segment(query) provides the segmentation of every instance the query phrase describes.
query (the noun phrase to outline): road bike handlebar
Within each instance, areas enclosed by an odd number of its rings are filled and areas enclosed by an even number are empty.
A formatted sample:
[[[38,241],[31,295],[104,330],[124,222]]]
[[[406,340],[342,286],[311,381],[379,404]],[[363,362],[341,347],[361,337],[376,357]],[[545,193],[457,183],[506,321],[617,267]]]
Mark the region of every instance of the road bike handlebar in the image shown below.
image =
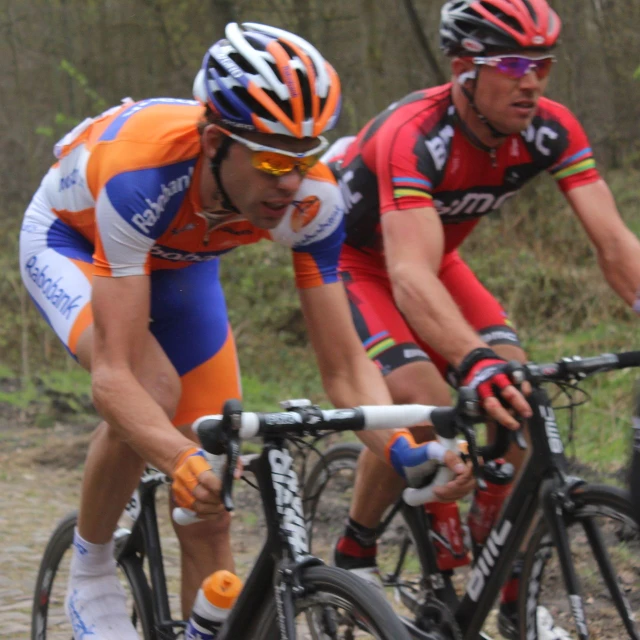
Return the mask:
[[[226,454],[227,462],[222,478],[222,497],[226,510],[233,511],[232,490],[233,476],[240,450],[240,439],[254,437],[278,437],[312,435],[322,431],[361,431],[405,428],[420,423],[434,426],[438,440],[445,448],[458,452],[456,435],[461,432],[469,444],[469,458],[472,462],[479,486],[483,485],[478,459],[489,460],[503,456],[514,437],[524,447],[521,435],[498,424],[495,444],[482,447],[476,447],[473,425],[485,421],[486,417],[481,411],[477,396],[473,390],[461,387],[458,392],[458,401],[455,407],[439,407],[427,405],[385,405],[323,410],[305,401],[289,401],[291,406],[286,411],[269,413],[245,412],[237,400],[227,401],[222,415],[202,416],[193,425],[194,432],[199,436],[204,451],[214,454]],[[630,351],[583,358],[576,356],[551,363],[509,363],[509,373],[517,384],[525,378],[535,386],[545,382],[571,382],[599,372],[640,366],[640,351]],[[435,475],[432,483],[422,488],[406,488],[402,497],[409,505],[416,506],[435,499],[432,489],[447,483],[455,474],[443,465]],[[194,513],[183,509],[174,509],[174,518],[180,525],[198,521]]]
[[[222,476],[222,499],[227,510],[233,510],[232,492],[233,474],[239,453],[241,439],[255,437],[278,437],[312,435],[322,431],[361,431],[405,428],[420,423],[434,426],[438,440],[447,449],[458,451],[456,433],[461,430],[471,438],[473,424],[482,420],[475,392],[462,390],[457,407],[440,407],[428,405],[379,405],[323,410],[305,401],[289,401],[293,406],[287,411],[268,413],[245,412],[237,400],[227,401],[222,415],[203,416],[193,424],[193,430],[198,436],[204,450],[212,454],[228,453],[227,464]],[[495,445],[479,449],[483,458],[490,459],[501,456],[509,446],[508,438],[500,437]],[[197,521],[194,513],[178,508],[174,510],[174,520],[180,524],[186,524]],[[452,476],[446,476],[444,467],[436,472],[435,481],[444,485]],[[421,500],[427,488],[418,489]],[[409,499],[413,500],[413,490],[407,490]],[[438,485],[433,482],[431,490]]]
[[[640,366],[640,350],[616,353],[609,353],[583,358],[579,356],[564,358],[559,361],[551,363],[527,363],[524,367],[527,379],[536,384],[547,381],[567,382],[585,377],[592,374],[620,369]]]

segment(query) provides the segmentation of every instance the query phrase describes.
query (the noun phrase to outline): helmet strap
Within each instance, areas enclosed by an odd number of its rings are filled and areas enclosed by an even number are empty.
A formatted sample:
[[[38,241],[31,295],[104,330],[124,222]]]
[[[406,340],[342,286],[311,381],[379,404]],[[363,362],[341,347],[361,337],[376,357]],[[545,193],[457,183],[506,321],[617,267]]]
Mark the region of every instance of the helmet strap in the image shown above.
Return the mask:
[[[475,102],[475,89],[479,76],[479,67],[477,64],[474,71],[461,74],[458,79],[458,83],[463,94],[481,123],[485,125],[489,130],[493,138],[499,139],[510,136],[496,128],[479,110]],[[461,117],[459,120],[466,134],[481,148],[486,150],[491,148],[481,142],[477,136],[471,132],[469,126],[463,123]],[[474,80],[474,93],[471,93],[463,84],[470,79]]]
[[[229,149],[233,141],[229,136],[224,136],[222,141],[215,154],[210,161],[210,167],[221,196],[221,207],[226,210],[237,213],[241,213],[239,211],[232,202],[222,183],[220,171],[222,161],[227,157]]]

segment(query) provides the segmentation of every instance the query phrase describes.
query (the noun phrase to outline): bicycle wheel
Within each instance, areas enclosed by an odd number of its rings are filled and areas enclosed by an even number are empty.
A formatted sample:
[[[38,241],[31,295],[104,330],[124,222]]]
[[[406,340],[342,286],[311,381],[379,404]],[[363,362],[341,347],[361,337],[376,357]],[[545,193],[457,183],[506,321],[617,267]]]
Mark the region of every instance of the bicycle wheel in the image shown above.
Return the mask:
[[[329,448],[308,474],[303,491],[303,500],[305,519],[314,554],[329,563],[333,562],[333,547],[344,531],[352,499],[358,457],[363,447],[358,443],[340,443]],[[384,518],[378,545],[378,563],[382,574],[391,573],[396,570],[400,549],[404,546],[412,546],[411,533],[400,512],[396,512],[387,523],[387,513]],[[419,576],[420,568],[416,557],[409,553],[405,559],[404,566],[405,573],[411,573],[414,577]]]
[[[640,638],[640,531],[632,516],[633,510],[628,496],[624,491],[604,486],[583,486],[571,494],[578,507],[565,517],[574,566],[581,584],[583,600],[590,636],[602,640],[619,640],[623,638]],[[545,523],[541,519],[531,539],[524,560],[518,608],[520,637],[530,640],[543,640],[547,638],[570,639],[579,638],[566,592],[558,556]],[[590,542],[595,536],[600,538],[611,565],[614,587],[622,595],[625,605],[636,621],[627,623],[636,630],[627,629],[601,570],[601,565],[594,556]]]
[[[72,627],[65,614],[64,606],[71,558],[74,529],[77,523],[77,512],[72,512],[63,518],[56,527],[49,540],[41,561],[36,581],[32,611],[31,632],[31,640],[69,640],[73,638]],[[118,564],[120,577],[128,597],[127,607],[131,612],[131,619],[136,629],[144,640],[155,640],[150,602],[150,590],[140,563],[130,558],[124,558]]]
[[[340,443],[329,448],[311,469],[304,486],[303,499],[304,510],[310,544],[314,554],[331,564],[333,560],[333,548],[344,530],[352,498],[358,457],[363,447],[358,443]],[[395,503],[384,515],[379,529],[377,563],[379,568],[383,586],[393,589],[393,600],[399,612],[412,618],[417,614],[424,597],[423,571],[416,548],[416,533],[404,518],[400,503]],[[444,585],[462,595],[465,583],[469,570],[468,565],[442,575]],[[468,511],[468,499],[460,502],[461,512]]]
[[[331,557],[334,544],[343,533],[352,498],[358,457],[364,446],[358,443],[339,443],[328,448],[312,468],[304,482],[303,493],[303,504],[305,519],[307,525],[310,545],[314,538],[318,539],[314,554],[327,560]]]
[[[409,640],[410,637],[402,623],[389,604],[375,589],[347,571],[325,566],[315,566],[304,569],[301,582],[308,592],[295,600],[296,626],[297,637],[301,640],[342,639],[366,640],[375,638],[379,640]],[[277,640],[280,636],[275,600],[271,598],[265,609],[254,640]]]

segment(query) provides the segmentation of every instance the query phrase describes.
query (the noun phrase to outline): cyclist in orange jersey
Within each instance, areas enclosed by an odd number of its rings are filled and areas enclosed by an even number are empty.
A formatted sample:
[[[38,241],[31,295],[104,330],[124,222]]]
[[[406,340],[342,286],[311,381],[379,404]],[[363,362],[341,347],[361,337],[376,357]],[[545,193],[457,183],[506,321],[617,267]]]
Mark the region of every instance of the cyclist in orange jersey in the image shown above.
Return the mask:
[[[194,83],[195,101],[161,98],[135,102],[127,100],[96,118],[83,121],[54,147],[57,161],[47,173],[26,212],[20,236],[21,275],[31,298],[74,358],[92,373],[93,401],[104,420],[95,433],[88,451],[66,605],[76,640],[90,635],[105,640],[129,640],[137,637],[125,610],[124,595],[115,574],[112,533],[147,461],[172,477],[173,504],[194,510],[203,522],[177,529],[182,555],[182,608],[186,618],[202,579],[218,568],[234,569],[229,540],[229,519],[220,502],[220,483],[195,442],[189,424],[200,415],[220,412],[223,400],[241,395],[235,347],[218,276],[219,256],[236,247],[266,238],[291,248],[301,305],[326,392],[336,407],[391,402],[383,379],[362,348],[350,316],[346,295],[337,275],[337,262],[344,234],[343,207],[339,189],[328,168],[316,162],[327,143],[321,134],[335,125],[340,109],[340,83],[334,70],[311,44],[293,34],[260,24],[231,24],[227,25],[224,38],[208,49]],[[393,460],[399,473],[429,471],[435,458],[455,469],[457,477],[441,493],[451,499],[468,491],[473,481],[459,458],[436,444],[416,446],[408,432],[362,432],[365,443],[382,458],[389,440],[397,448]]]

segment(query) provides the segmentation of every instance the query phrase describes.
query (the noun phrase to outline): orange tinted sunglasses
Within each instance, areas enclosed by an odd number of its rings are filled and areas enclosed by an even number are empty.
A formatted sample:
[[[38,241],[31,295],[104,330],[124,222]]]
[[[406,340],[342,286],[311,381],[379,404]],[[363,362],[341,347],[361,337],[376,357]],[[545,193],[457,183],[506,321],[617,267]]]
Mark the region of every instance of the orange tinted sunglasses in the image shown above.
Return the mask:
[[[253,142],[231,132],[221,127],[217,126],[220,131],[235,141],[240,143],[252,151],[252,163],[253,167],[267,174],[278,177],[289,173],[296,168],[301,175],[305,175],[320,159],[320,154],[328,147],[328,141],[322,136],[318,136],[319,144],[311,150],[299,153],[287,151]]]

